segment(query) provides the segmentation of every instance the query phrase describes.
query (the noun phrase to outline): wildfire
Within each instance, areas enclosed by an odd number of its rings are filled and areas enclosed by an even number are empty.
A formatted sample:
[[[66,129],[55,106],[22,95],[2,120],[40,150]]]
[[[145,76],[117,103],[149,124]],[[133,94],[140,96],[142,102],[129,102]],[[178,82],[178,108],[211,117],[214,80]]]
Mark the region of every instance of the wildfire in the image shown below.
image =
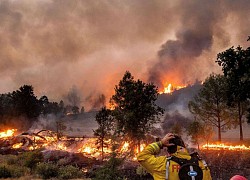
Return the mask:
[[[128,142],[124,142],[124,143],[120,151],[123,152],[125,152],[129,150],[129,143]]]
[[[185,86],[174,86],[170,83],[171,84],[167,84],[165,85],[163,90],[158,93],[160,94],[169,94],[176,90],[177,90],[187,87]]]
[[[37,133],[23,133],[14,137],[14,132],[18,130],[14,129],[11,129],[0,133],[1,146],[5,147],[7,149],[15,149],[18,151],[19,149],[28,150],[33,150],[41,148],[49,150],[61,150],[71,152],[75,152],[82,153],[86,156],[93,157],[97,159],[102,158],[108,157],[112,150],[112,145],[113,143],[111,139],[105,140],[103,150],[100,146],[96,144],[98,138],[78,138],[62,137],[61,136],[59,140],[53,132],[45,130],[40,131]],[[136,156],[140,150],[141,152],[146,145],[141,143],[140,148],[136,147],[135,146],[133,150],[130,143],[126,141],[119,141],[119,145],[115,151],[117,152],[119,156],[127,156],[132,150]],[[130,158],[136,160],[136,157],[132,157]],[[102,157],[102,151],[104,156]]]
[[[24,143],[19,143],[12,145],[13,150],[14,149],[17,149],[21,147],[23,144]]]
[[[8,130],[1,132],[0,133],[0,138],[5,138],[12,137],[14,135],[15,131],[18,131],[15,129],[8,129]]]
[[[229,150],[240,151],[245,150],[249,151],[250,149],[250,145],[248,148],[247,146],[243,144],[244,145],[227,145],[223,143],[219,144],[208,144],[210,143],[203,145],[202,147],[203,149],[214,150]]]

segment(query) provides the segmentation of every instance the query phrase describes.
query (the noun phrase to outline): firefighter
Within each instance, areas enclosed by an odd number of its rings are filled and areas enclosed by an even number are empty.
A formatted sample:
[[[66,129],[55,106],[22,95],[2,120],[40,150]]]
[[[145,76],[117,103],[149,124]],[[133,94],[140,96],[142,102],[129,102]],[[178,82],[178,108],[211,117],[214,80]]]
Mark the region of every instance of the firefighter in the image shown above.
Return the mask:
[[[179,180],[179,173],[180,167],[179,163],[178,163],[174,161],[169,158],[174,156],[178,158],[189,160],[191,159],[191,155],[186,151],[185,145],[182,139],[178,136],[171,133],[167,133],[164,138],[157,142],[152,143],[147,146],[143,151],[138,154],[137,159],[140,164],[153,176],[154,180]],[[204,178],[200,178],[200,179],[207,180],[212,180],[210,173],[210,171],[206,164],[204,160],[199,159],[198,161],[197,159],[197,167],[201,169],[202,177]],[[160,151],[163,147],[167,147],[167,152],[168,152],[170,156],[155,156],[160,153]],[[196,178],[192,177],[189,178],[191,179],[199,179],[198,175]]]

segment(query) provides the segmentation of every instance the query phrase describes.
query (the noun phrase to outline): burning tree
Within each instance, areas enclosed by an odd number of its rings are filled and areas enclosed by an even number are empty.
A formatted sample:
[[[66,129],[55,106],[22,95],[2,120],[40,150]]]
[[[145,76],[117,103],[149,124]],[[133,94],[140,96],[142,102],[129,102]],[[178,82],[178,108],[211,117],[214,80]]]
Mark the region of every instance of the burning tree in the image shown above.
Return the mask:
[[[235,123],[231,109],[227,106],[226,87],[227,89],[226,79],[221,75],[217,75],[213,74],[205,80],[205,81],[202,88],[198,94],[194,98],[194,100],[189,102],[189,109],[191,113],[195,114],[197,120],[201,120],[209,124],[218,128],[218,140],[221,141],[221,132],[222,128],[230,128],[232,124],[234,124]]]
[[[155,102],[158,96],[158,90],[156,86],[152,84],[147,84],[139,80],[135,81],[131,73],[127,71],[124,75],[122,80],[115,87],[115,95],[112,95],[111,102],[114,106],[113,114],[117,124],[117,133],[121,135],[126,139],[130,141],[135,145],[137,143],[139,150],[140,146],[140,141],[144,139],[146,134],[152,129],[152,125],[159,120],[159,115],[163,115],[163,109],[156,105]]]
[[[241,47],[240,46],[235,49],[233,47],[223,52],[218,54],[216,62],[221,66],[225,77],[227,78],[228,84],[229,86],[227,91],[228,93],[228,101],[229,105],[236,108],[238,112],[238,122],[240,129],[240,140],[243,140],[243,130],[242,128],[243,118],[246,113],[247,107],[249,105],[250,91],[249,92],[250,86],[250,47],[249,47],[245,50]]]
[[[96,115],[96,120],[99,126],[98,129],[94,130],[94,135],[98,137],[97,142],[101,149],[102,157],[103,160],[104,149],[107,145],[108,144],[104,141],[106,140],[106,141],[110,138],[111,134],[112,127],[113,121],[113,117],[111,115],[111,110],[107,109],[105,108],[107,107],[103,107]]]

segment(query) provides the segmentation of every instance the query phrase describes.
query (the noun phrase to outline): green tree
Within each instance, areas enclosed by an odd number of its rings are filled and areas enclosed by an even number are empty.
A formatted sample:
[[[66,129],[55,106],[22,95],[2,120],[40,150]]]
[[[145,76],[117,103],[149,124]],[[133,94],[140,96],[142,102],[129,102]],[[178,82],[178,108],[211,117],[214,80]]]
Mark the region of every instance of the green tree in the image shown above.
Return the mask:
[[[49,101],[47,96],[43,96],[41,97],[40,97],[39,101],[41,108],[41,113],[44,115],[49,113],[46,111],[50,110],[48,108]]]
[[[0,117],[2,122],[5,119],[4,116],[12,115],[13,113],[14,107],[14,103],[11,97],[11,94],[9,93],[7,94],[1,94],[0,97]]]
[[[39,100],[39,101],[41,108],[41,113],[44,115],[50,114],[54,114],[56,115],[60,113],[62,113],[62,109],[58,103],[56,102],[49,102],[49,98],[48,100],[47,96],[42,96]]]
[[[14,105],[14,110],[15,116],[25,116],[32,119],[35,118],[36,118],[40,115],[41,109],[39,101],[35,95],[34,94],[33,87],[30,85],[24,85],[20,87],[19,90],[13,92],[11,95]]]
[[[103,159],[104,151],[104,147],[106,147],[109,145],[104,141],[111,137],[111,132],[113,125],[113,117],[111,115],[111,110],[107,109],[105,108],[107,107],[103,107],[96,115],[96,117],[95,117],[98,124],[98,129],[94,130],[94,135],[98,137],[97,142],[95,142],[99,145],[98,148],[101,148],[102,155],[102,159]]]
[[[130,72],[126,71],[122,79],[119,84],[115,86],[115,94],[112,96],[111,101],[112,107],[114,107],[113,115],[114,115],[117,125],[117,132],[124,137],[134,145],[137,143],[138,147],[140,146],[140,141],[145,138],[145,134],[149,132],[152,128],[153,124],[159,121],[159,116],[163,114],[163,109],[156,105],[155,102],[158,96],[158,90],[156,86],[152,84],[147,84],[139,80],[136,81]]]
[[[189,102],[189,108],[190,112],[194,114],[197,119],[197,120],[201,120],[208,124],[209,125],[215,126],[218,130],[218,140],[221,141],[221,132],[222,128],[224,129],[231,128],[231,125],[235,124],[232,111],[227,105],[227,98],[226,94],[227,86],[226,80],[224,76],[220,75],[211,74],[205,81],[203,84],[203,86],[199,92],[194,98],[194,100]]]
[[[232,47],[223,52],[222,52],[217,55],[217,59],[216,61],[222,68],[225,77],[227,78],[228,82],[228,101],[229,105],[234,106],[237,108],[238,114],[238,122],[240,129],[240,140],[243,140],[243,131],[242,124],[247,111],[247,106],[249,106],[250,90],[249,92],[250,86],[250,47],[244,50],[244,49],[240,46],[236,48]]]
[[[213,133],[212,134],[212,130],[211,126],[208,126],[205,124],[195,120],[191,123],[189,125],[187,129],[187,133],[190,137],[191,136],[193,143],[198,145],[198,149],[200,149],[200,147],[199,145],[201,140],[205,140],[208,141],[211,137]]]

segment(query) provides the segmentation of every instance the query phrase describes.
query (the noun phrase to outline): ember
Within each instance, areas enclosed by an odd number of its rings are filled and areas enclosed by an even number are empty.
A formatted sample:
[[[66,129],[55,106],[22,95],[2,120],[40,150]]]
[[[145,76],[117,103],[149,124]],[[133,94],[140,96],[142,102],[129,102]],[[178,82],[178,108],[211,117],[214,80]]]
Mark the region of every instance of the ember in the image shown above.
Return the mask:
[[[237,151],[248,150],[248,151],[250,150],[250,146],[248,147],[245,145],[227,145],[223,143],[219,144],[208,144],[210,143],[203,145],[202,147],[203,149],[214,150],[233,150]]]

